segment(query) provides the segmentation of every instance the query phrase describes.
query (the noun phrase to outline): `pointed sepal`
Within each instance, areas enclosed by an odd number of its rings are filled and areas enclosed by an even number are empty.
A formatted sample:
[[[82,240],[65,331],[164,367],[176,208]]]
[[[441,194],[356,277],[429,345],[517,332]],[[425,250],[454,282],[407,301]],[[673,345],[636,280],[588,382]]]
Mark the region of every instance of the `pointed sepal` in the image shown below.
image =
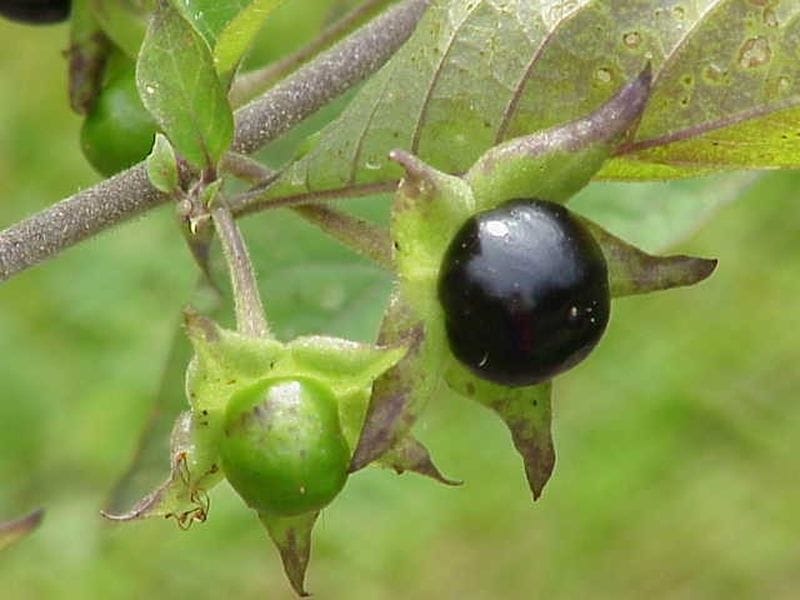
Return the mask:
[[[425,328],[414,312],[396,293],[392,298],[383,320],[378,341],[380,345],[403,344],[408,348],[407,353],[396,365],[377,378],[373,386],[365,421],[351,461],[350,472],[357,471],[383,455],[406,435],[433,392],[439,379],[442,354],[426,335]]]
[[[29,535],[39,526],[43,519],[44,513],[44,509],[38,509],[26,515],[10,521],[0,522],[0,551],[5,549],[18,542]]]
[[[209,507],[208,491],[222,479],[217,450],[222,423],[210,423],[206,415],[196,416],[187,411],[181,414],[176,421],[171,438],[170,462],[171,468],[169,477],[158,487],[135,504],[129,511],[122,513],[100,512],[105,518],[115,521],[131,521],[154,517],[174,518],[181,528],[188,528],[192,523],[206,521]]]
[[[412,436],[408,435],[400,440],[376,462],[381,465],[392,469],[399,474],[406,472],[412,472],[432,479],[448,486],[455,486],[462,485],[463,481],[447,478],[434,463],[429,451],[422,443]]]
[[[553,471],[555,464],[555,451],[551,433],[551,386],[550,382],[534,386],[512,388],[498,385],[477,378],[460,365],[453,362],[446,371],[445,378],[451,388],[462,395],[473,399],[493,410],[504,421],[510,432],[514,446],[522,458],[526,475],[534,500],[538,500]]]
[[[400,340],[396,342],[376,345],[361,343],[345,339],[322,336],[308,336],[298,338],[287,344],[287,350],[292,361],[291,369],[294,373],[324,379],[334,393],[340,396],[368,388],[374,380],[400,361],[407,351],[406,345]],[[280,365],[275,368],[282,368],[286,365]]]
[[[472,187],[478,210],[490,209],[509,199],[535,197],[556,202],[564,202],[589,182],[640,118],[650,94],[652,74],[649,63],[638,77],[623,87],[608,102],[592,113],[569,123],[510,140],[488,150],[473,166],[464,177]]]
[[[702,281],[711,275],[717,266],[717,260],[680,255],[662,257],[651,255],[618,238],[598,225],[586,219],[581,219],[601,247],[608,267],[610,289],[612,297],[619,297],[638,294],[643,294],[677,287],[690,286]]]
[[[394,246],[394,259],[401,289],[406,299],[419,314],[421,318],[425,318],[436,308],[431,305],[430,283],[438,274],[440,259],[455,233],[461,225],[475,210],[471,189],[461,178],[441,173],[407,152],[394,150],[389,157],[404,168],[405,174],[398,187],[392,211],[391,233]]]
[[[295,516],[272,516],[263,513],[259,514],[259,518],[279,552],[285,572],[295,592],[302,597],[310,596],[305,587],[305,576],[310,557],[312,531],[320,512],[310,512]]]

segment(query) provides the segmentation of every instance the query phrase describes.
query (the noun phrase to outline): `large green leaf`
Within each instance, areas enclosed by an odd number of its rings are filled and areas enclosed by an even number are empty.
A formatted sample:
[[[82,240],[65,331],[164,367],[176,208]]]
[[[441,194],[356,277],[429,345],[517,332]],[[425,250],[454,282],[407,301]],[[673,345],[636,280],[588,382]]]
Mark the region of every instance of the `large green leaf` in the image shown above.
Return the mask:
[[[215,164],[230,145],[233,137],[233,117],[224,89],[217,76],[212,55],[205,41],[180,14],[168,4],[163,4],[154,15],[144,40],[137,64],[137,87],[146,108],[151,112],[174,146],[189,162],[199,168]]]
[[[556,3],[539,0],[435,1],[409,43],[363,89],[340,119],[324,130],[315,148],[291,167],[266,196],[288,198],[325,190],[332,196],[346,196],[397,180],[401,171],[385,158],[393,147],[408,150],[436,168],[449,173],[463,173],[487,148],[507,139],[527,134],[589,114],[637,75],[649,60],[654,69],[653,96],[638,127],[599,176],[624,179],[675,178],[727,169],[800,166],[798,123],[800,116],[800,2],[746,2],[742,0],[701,0],[668,6],[660,0],[580,0]]]
[[[284,0],[175,0],[175,4],[184,15],[204,38],[212,50],[216,67],[219,73],[224,74],[233,70],[250,45],[267,17]]]

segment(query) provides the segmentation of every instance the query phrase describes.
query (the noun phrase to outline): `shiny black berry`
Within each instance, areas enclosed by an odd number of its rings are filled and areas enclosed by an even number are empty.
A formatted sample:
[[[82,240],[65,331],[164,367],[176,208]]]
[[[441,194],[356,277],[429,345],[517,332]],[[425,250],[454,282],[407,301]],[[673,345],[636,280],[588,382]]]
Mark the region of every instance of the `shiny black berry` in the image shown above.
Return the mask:
[[[0,0],[0,15],[14,21],[31,24],[45,24],[61,22],[68,18],[71,6],[71,0]]]
[[[451,350],[458,360],[481,378],[508,386],[532,385],[545,381],[570,368],[585,358],[601,338],[609,319],[610,301],[607,267],[600,247],[583,224],[561,205],[537,199],[509,201],[497,208],[472,216],[458,231],[445,253],[438,281],[438,296],[444,311],[447,336]]]

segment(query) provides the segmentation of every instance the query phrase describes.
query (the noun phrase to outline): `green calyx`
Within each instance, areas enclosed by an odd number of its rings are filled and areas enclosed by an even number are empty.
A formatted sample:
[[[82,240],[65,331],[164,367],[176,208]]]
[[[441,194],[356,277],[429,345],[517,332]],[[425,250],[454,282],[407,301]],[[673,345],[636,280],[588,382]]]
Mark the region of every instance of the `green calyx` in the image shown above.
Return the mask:
[[[301,337],[287,343],[265,338],[255,338],[222,328],[211,320],[191,311],[186,313],[186,331],[196,351],[186,374],[186,393],[191,409],[182,415],[173,429],[171,456],[172,473],[165,483],[143,499],[128,513],[108,516],[117,520],[132,520],[155,516],[175,517],[180,524],[205,519],[205,494],[222,479],[224,455],[228,456],[227,471],[233,473],[232,484],[238,489],[236,480],[247,468],[237,469],[237,457],[244,466],[250,460],[266,460],[242,448],[257,439],[259,426],[273,427],[278,421],[252,421],[234,426],[235,417],[264,402],[273,389],[285,390],[287,385],[295,383],[297,420],[282,420],[280,435],[291,443],[288,456],[299,456],[304,450],[292,436],[300,432],[313,447],[315,443],[334,459],[327,463],[318,455],[315,470],[320,475],[323,462],[331,469],[324,489],[334,497],[341,487],[349,458],[364,419],[371,387],[375,379],[399,361],[407,351],[402,344],[379,346],[320,336]],[[301,460],[284,473],[269,476],[253,486],[238,485],[244,489],[258,488],[267,480],[277,482],[283,476],[301,478]],[[258,494],[247,491],[241,494],[256,510],[269,511],[269,500],[259,507]]]

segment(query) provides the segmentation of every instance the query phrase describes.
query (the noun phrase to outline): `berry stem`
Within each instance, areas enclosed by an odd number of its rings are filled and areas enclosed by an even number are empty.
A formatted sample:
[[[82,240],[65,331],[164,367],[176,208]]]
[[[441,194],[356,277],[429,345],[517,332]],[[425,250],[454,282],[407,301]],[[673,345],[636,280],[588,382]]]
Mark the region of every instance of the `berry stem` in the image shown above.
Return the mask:
[[[211,213],[215,228],[219,237],[230,275],[234,299],[237,328],[240,333],[254,337],[267,338],[271,335],[258,288],[254,270],[245,241],[238,226],[222,196],[218,196]]]

